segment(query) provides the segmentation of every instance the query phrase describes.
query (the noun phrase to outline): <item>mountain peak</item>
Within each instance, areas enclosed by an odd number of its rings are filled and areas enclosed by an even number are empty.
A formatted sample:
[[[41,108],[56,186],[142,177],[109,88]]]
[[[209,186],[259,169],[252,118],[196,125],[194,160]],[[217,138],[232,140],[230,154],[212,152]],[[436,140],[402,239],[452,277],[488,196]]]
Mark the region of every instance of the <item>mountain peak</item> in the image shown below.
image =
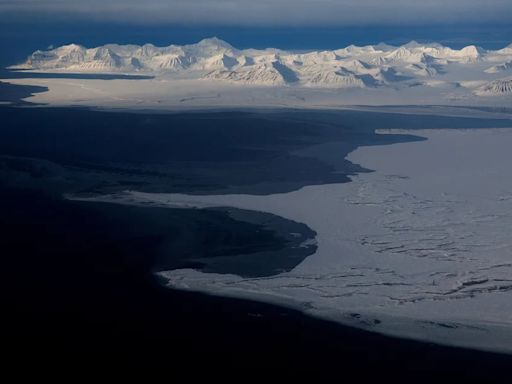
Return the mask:
[[[474,45],[470,45],[465,47],[460,50],[460,53],[466,56],[473,57],[478,57],[485,52],[483,49]]]
[[[209,37],[211,38],[206,38],[198,42],[196,45],[201,46],[211,46],[228,49],[233,49],[233,45],[232,47],[229,43],[216,37]]]
[[[83,46],[73,43],[65,45],[64,45],[57,48],[54,50],[65,51],[72,51],[83,50],[85,49]]]
[[[407,43],[402,45],[402,47],[409,48],[417,48],[422,46],[423,45],[414,40],[411,40],[411,41]]]
[[[512,73],[508,63],[512,61],[512,53],[505,49],[498,51],[486,51],[473,45],[457,50],[430,43],[424,44],[413,41],[399,47],[382,44],[375,46],[370,45],[361,47],[352,45],[340,50],[297,52],[272,49],[259,50],[255,49],[238,50],[217,37],[210,37],[193,44],[183,46],[175,45],[157,47],[151,44],[140,45],[124,45],[110,44],[88,49],[75,44],[33,53],[25,62],[12,68],[52,71],[93,72],[142,72],[173,77],[178,71],[188,79],[198,79],[219,80],[249,85],[314,87],[319,88],[358,88],[388,86],[405,87],[419,83],[418,79],[450,73],[450,66],[455,63],[467,66],[484,64],[492,61],[495,65],[485,71],[481,68],[482,76],[503,72],[505,77]],[[509,96],[510,83],[490,84],[491,93]],[[490,94],[487,89],[479,90],[479,94]]]

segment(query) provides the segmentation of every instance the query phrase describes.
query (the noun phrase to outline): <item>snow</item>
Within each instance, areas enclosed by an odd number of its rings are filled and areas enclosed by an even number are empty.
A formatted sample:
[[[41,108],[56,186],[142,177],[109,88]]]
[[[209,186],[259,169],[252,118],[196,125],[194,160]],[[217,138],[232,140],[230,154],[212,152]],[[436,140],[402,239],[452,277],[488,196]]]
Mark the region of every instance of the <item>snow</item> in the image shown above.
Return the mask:
[[[509,61],[499,65],[493,66],[489,68],[484,72],[488,73],[492,73],[490,74],[506,71],[512,68],[512,61]]]
[[[73,44],[46,51],[36,51],[23,63],[10,68],[55,72],[100,73],[141,73],[213,80],[235,83],[278,87],[283,86],[340,88],[388,86],[397,87],[408,87],[407,81],[420,77],[440,77],[451,68],[459,72],[461,66],[474,70],[472,74],[487,80],[490,74],[512,70],[504,64],[489,69],[489,64],[498,61],[506,63],[512,60],[512,54],[508,48],[495,51],[487,51],[472,45],[456,50],[437,44],[421,44],[413,42],[397,47],[383,45],[359,47],[353,46],[331,51],[313,51],[306,53],[297,53],[274,49],[257,50],[253,49],[239,50],[217,38],[209,38],[192,45],[160,47],[148,44],[142,46],[109,44],[104,46],[89,49]],[[464,80],[478,80],[473,78]],[[489,80],[498,80],[494,77]]]
[[[454,76],[461,76],[457,71],[452,78],[422,78],[404,87],[317,87],[309,85],[300,87],[286,85],[272,86],[257,84],[241,84],[237,82],[159,76],[153,79],[128,80],[124,79],[112,80],[52,78],[30,78],[30,74],[26,74],[27,78],[9,79],[2,79],[2,82],[21,85],[47,87],[48,91],[35,93],[24,101],[59,107],[68,106],[92,107],[113,110],[132,110],[176,111],[213,109],[282,108],[321,109],[359,108],[362,106],[374,108],[386,105],[421,107],[431,105],[454,107],[455,114],[459,114],[460,107],[503,107],[505,112],[512,104],[512,95],[502,94],[496,97],[486,97],[473,93],[480,87],[486,84],[486,80],[472,81],[459,81]],[[510,114],[503,114],[494,116],[510,118]],[[468,109],[467,112],[472,115],[476,111]],[[430,113],[427,107],[423,112]],[[362,77],[363,82],[370,80]]]
[[[101,47],[88,49],[78,45],[70,45],[46,51],[37,51],[24,63],[11,68],[27,69],[26,78],[1,80],[14,84],[43,86],[50,90],[28,97],[26,101],[58,106],[75,105],[89,107],[176,110],[203,108],[283,107],[304,108],[336,108],[359,105],[431,105],[509,107],[512,103],[512,96],[508,86],[512,73],[512,51],[508,48],[489,52],[473,46],[456,50],[437,44],[419,44],[414,42],[398,47],[383,45],[361,47],[351,46],[339,50],[298,53],[269,48],[264,50],[249,49],[239,50],[214,37],[192,45],[160,47],[148,44],[142,46],[109,44]],[[111,80],[48,78],[30,78],[30,71],[48,73],[129,74],[150,75],[155,78],[138,80],[135,87],[132,80]]]
[[[482,96],[491,96],[508,95],[512,95],[512,79],[501,79],[497,80],[484,84],[483,86],[479,87],[475,94]]]
[[[291,193],[266,196],[235,195],[201,196],[131,193],[113,200],[117,202],[151,201],[170,206],[185,207],[226,206],[270,212],[308,225],[318,233],[318,252],[290,272],[268,278],[246,279],[230,275],[205,274],[191,270],[161,272],[170,287],[263,300],[291,306],[313,315],[385,333],[457,345],[512,352],[512,243],[509,230],[512,226],[512,171],[510,165],[511,130],[489,129],[485,130],[428,130],[414,133],[427,137],[428,141],[359,148],[349,156],[350,160],[376,172],[357,176],[349,184],[312,186]],[[384,45],[362,47],[350,46],[339,50],[297,53],[269,48],[264,50],[239,50],[214,37],[191,45],[161,47],[111,44],[90,49],[74,44],[47,51],[37,51],[16,68],[51,73],[107,73],[152,74],[153,79],[123,80],[29,78],[1,80],[12,84],[45,86],[50,90],[27,97],[27,101],[57,106],[79,105],[89,107],[164,110],[261,107],[330,108],[353,108],[378,110],[384,105],[408,106],[394,112],[432,114],[427,106],[436,105],[448,115],[509,118],[512,101],[512,47],[490,52],[473,46],[456,50],[437,44],[410,43],[400,47]],[[497,112],[460,107],[490,107]],[[110,195],[96,198],[111,201]]]
[[[290,193],[265,196],[238,195],[191,196],[179,194],[152,194],[133,191],[121,196],[103,196],[96,198],[120,203],[151,202],[171,207],[192,207],[227,206],[268,212],[306,224],[318,233],[318,251],[290,272],[263,278],[243,278],[232,275],[209,274],[187,269],[159,273],[169,287],[266,301],[297,308],[309,314],[383,333],[454,345],[512,352],[512,241],[510,235],[512,224],[512,170],[511,165],[512,129],[479,129],[474,130],[430,130],[414,131],[415,135],[426,137],[426,141],[379,146],[361,147],[349,155],[348,160],[377,171],[354,176],[352,183],[311,186]],[[397,131],[382,131],[382,135]]]

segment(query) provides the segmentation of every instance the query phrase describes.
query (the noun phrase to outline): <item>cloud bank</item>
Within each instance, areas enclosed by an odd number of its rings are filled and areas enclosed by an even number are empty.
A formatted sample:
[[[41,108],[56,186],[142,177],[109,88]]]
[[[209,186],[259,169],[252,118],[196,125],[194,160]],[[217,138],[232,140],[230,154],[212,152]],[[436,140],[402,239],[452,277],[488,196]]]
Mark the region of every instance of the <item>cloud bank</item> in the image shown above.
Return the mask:
[[[139,24],[162,24],[167,23],[180,24],[211,24],[253,26],[286,26],[291,25],[316,26],[321,25],[332,26],[378,24],[382,25],[403,24],[488,23],[511,24],[512,1],[506,0],[320,0],[140,0],[0,0],[0,14],[3,18],[22,19],[40,18],[49,19],[87,19]]]

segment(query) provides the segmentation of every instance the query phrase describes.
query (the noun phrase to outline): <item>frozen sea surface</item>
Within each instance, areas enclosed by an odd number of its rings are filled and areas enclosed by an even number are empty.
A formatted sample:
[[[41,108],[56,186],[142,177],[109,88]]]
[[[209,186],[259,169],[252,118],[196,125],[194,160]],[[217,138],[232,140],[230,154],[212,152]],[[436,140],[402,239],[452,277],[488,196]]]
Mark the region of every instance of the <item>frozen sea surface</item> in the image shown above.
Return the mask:
[[[290,272],[267,278],[243,278],[232,275],[210,274],[189,269],[161,272],[169,287],[267,301],[298,308],[310,314],[384,333],[456,345],[503,351],[512,351],[512,175],[511,163],[512,129],[443,130],[415,130],[413,134],[427,137],[426,141],[359,148],[347,156],[349,160],[376,171],[354,176],[352,183],[309,186],[294,192],[264,196],[240,195],[192,196],[178,194],[156,194],[131,192],[128,198],[178,207],[201,207],[226,206],[268,212],[306,224],[318,233],[318,250]]]

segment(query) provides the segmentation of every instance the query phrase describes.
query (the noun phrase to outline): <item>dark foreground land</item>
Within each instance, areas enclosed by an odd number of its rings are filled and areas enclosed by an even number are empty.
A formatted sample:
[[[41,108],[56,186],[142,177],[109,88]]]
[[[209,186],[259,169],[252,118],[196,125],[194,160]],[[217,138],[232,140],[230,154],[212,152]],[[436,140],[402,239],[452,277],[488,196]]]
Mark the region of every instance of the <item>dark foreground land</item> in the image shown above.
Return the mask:
[[[186,255],[202,254],[202,261],[214,260],[227,252],[231,254],[229,268],[238,268],[255,255],[286,254],[291,245],[284,233],[290,224],[276,218],[269,227],[261,227],[259,216],[246,212],[231,217],[224,211],[171,210],[71,201],[61,198],[68,193],[88,196],[100,193],[115,193],[129,188],[156,192],[223,193],[239,191],[257,193],[285,192],[308,184],[347,181],[349,175],[366,170],[343,159],[347,152],[359,146],[415,139],[404,135],[374,135],[375,122],[382,127],[505,126],[508,122],[464,119],[432,118],[349,112],[342,114],[217,114],[177,115],[121,114],[69,109],[25,109],[3,108],[0,147],[0,259],[1,309],[0,345],[5,368],[15,368],[18,375],[43,371],[60,372],[73,368],[74,375],[98,371],[102,366],[121,376],[142,369],[148,374],[163,374],[163,380],[175,381],[178,376],[237,376],[241,382],[266,373],[268,382],[276,371],[291,378],[307,373],[331,377],[338,382],[362,382],[368,379],[416,382],[508,382],[512,356],[445,347],[382,336],[311,318],[295,311],[259,303],[175,291],[164,288],[154,276],[156,270],[183,266],[223,268],[228,264],[191,261]],[[310,148],[336,142],[339,157]],[[287,256],[278,263],[281,269],[294,267]],[[300,227],[305,237],[313,236],[308,228]],[[268,269],[261,268],[260,275],[268,274]]]
[[[512,361],[512,357],[439,346],[387,337],[311,318],[298,312],[260,303],[174,291],[162,287],[152,274],[153,252],[136,236],[127,235],[122,239],[106,236],[98,238],[93,221],[100,218],[88,216],[90,226],[82,225],[79,233],[69,225],[80,217],[81,212],[65,211],[36,194],[20,191],[3,192],[0,207],[2,266],[1,272],[2,308],[1,346],[6,366],[21,365],[20,375],[35,369],[60,373],[68,369],[91,373],[106,368],[121,376],[129,374],[135,369],[176,378],[181,375],[230,376],[243,369],[241,378],[276,372],[293,378],[306,373],[322,376],[333,375],[337,382],[350,382],[376,378],[409,379],[413,382],[454,379],[458,382],[492,382],[508,376]]]

